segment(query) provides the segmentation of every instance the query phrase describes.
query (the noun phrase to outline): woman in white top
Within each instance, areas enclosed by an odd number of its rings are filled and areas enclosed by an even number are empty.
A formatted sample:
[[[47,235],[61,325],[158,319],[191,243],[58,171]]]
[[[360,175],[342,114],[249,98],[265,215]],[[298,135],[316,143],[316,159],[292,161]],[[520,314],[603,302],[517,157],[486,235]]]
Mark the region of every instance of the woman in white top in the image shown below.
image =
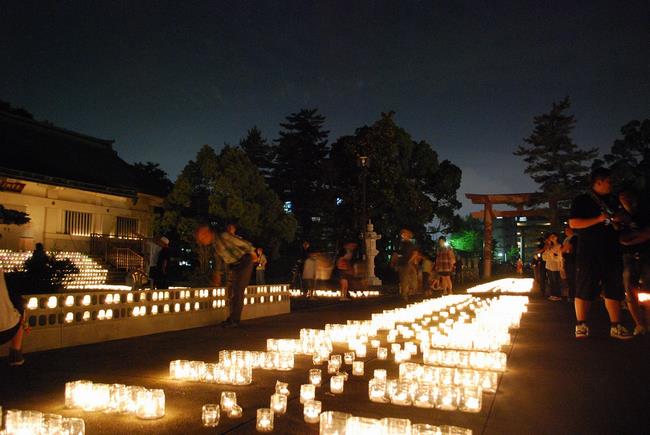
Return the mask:
[[[560,272],[562,268],[562,260],[561,246],[558,241],[558,237],[556,233],[550,233],[545,240],[545,245],[542,257],[545,262],[546,273],[548,280],[550,293],[549,300],[554,301],[561,301],[561,277]]]

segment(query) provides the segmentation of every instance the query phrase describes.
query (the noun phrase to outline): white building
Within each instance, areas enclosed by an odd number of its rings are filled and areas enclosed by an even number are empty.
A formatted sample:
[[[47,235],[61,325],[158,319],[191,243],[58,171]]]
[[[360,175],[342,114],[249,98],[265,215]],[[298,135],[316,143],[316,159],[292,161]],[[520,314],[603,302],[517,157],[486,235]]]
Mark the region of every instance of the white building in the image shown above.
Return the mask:
[[[112,147],[113,141],[102,140],[60,128],[22,116],[0,110],[0,203],[7,209],[26,212],[31,220],[23,226],[0,224],[0,249],[31,250],[36,242],[43,243],[46,250],[89,252],[91,237],[118,240],[133,239],[137,233],[151,237],[154,208],[161,206],[163,200],[152,187],[138,177],[131,167],[119,157]]]

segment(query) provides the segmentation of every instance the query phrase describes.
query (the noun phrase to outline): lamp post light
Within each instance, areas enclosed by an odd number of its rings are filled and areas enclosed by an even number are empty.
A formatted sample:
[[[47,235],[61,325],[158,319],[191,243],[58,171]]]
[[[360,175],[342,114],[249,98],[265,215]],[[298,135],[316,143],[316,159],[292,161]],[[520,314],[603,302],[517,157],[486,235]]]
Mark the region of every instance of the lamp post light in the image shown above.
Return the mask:
[[[362,207],[361,226],[362,234],[365,230],[365,226],[367,222],[367,178],[370,161],[368,156],[357,155],[357,165],[361,170],[360,175],[362,187]]]

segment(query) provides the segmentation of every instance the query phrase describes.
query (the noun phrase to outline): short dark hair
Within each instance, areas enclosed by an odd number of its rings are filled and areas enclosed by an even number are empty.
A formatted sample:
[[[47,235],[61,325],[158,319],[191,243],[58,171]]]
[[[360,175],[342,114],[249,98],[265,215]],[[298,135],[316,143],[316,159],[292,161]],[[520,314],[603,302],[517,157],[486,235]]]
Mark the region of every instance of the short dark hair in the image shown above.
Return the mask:
[[[446,241],[446,237],[445,236],[441,236],[437,239],[439,240]]]
[[[593,169],[590,175],[590,181],[591,185],[595,184],[597,181],[601,181],[611,177],[611,171],[609,168],[603,167],[600,167]]]

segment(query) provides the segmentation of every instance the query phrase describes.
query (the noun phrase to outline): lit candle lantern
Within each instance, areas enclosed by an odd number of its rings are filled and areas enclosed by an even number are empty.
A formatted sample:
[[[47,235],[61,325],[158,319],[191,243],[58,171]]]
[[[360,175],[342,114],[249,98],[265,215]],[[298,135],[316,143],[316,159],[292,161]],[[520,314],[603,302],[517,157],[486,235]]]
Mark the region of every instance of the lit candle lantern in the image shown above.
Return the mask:
[[[320,365],[323,363],[323,359],[320,353],[314,353],[312,356],[312,361],[313,365]]]
[[[220,408],[218,404],[205,404],[202,408],[202,418],[203,426],[208,427],[215,427],[219,424],[220,416]]]
[[[238,403],[237,402],[236,393],[234,392],[229,391],[225,391],[221,393],[221,400],[220,402],[222,411],[226,412],[230,411],[233,406]]]
[[[320,422],[319,431],[320,435],[338,435],[346,433],[347,420],[352,416],[350,414],[334,411],[327,411],[320,414]]]
[[[109,402],[107,408],[108,412],[122,413],[127,411],[129,399],[129,392],[127,386],[122,384],[111,384],[109,391]]]
[[[138,392],[137,403],[136,416],[141,419],[155,419],[162,418],[165,413],[165,395],[163,389],[156,389],[146,390]]]
[[[318,423],[320,415],[322,408],[322,402],[315,400],[310,400],[304,403],[304,421],[308,423]]]
[[[414,395],[413,402],[414,406],[421,408],[433,408],[435,405],[435,389],[428,385],[420,385],[416,391]]]
[[[458,407],[457,401],[458,403],[457,391],[455,387],[442,387],[439,392],[438,396],[436,400],[436,408],[443,410],[456,410]]]
[[[404,382],[398,382],[395,390],[391,396],[391,403],[403,406],[407,406],[411,405],[411,401],[410,397],[409,390],[410,383]]]
[[[341,367],[342,363],[342,358],[340,354],[330,355],[330,360],[332,363],[337,369]]]
[[[375,379],[381,380],[385,381],[386,379],[387,373],[385,369],[375,369],[373,373]]]
[[[46,435],[55,434],[61,434],[62,430],[63,418],[61,415],[48,413],[44,413],[42,416],[42,420],[40,428],[40,434],[48,434]]]
[[[85,435],[85,423],[83,419],[79,418],[64,418],[62,424],[62,429],[60,433],[70,435]]]
[[[286,413],[287,405],[287,396],[282,394],[274,393],[276,394],[271,395],[270,402],[270,407],[275,414],[281,415]]]
[[[288,388],[289,383],[282,382],[278,380],[277,382],[276,380],[276,385],[275,390],[277,394],[281,394],[286,396],[290,396],[290,392]]]
[[[386,360],[388,356],[388,349],[384,347],[378,347],[377,350],[377,359],[382,360]]]
[[[273,431],[273,424],[274,416],[273,411],[269,408],[258,408],[257,411],[256,428],[258,432],[269,432]]]
[[[401,345],[398,343],[392,343],[390,347],[391,351],[391,353],[395,354],[401,350]]]
[[[372,348],[378,348],[380,346],[381,342],[379,339],[372,339],[370,342]]]
[[[352,434],[383,434],[383,429],[382,429],[380,421],[376,419],[370,418],[351,416],[347,421],[345,433]]]
[[[411,359],[411,353],[406,350],[399,350],[399,351],[395,353],[394,359],[396,363],[400,363]]]
[[[369,386],[368,393],[370,401],[375,402],[383,403],[387,402],[386,395],[386,384],[385,380],[377,379],[371,379],[369,382]]]
[[[482,404],[482,391],[480,387],[463,387],[462,390],[462,396],[459,407],[461,411],[468,412],[480,412]]]
[[[365,358],[367,353],[367,348],[366,344],[359,343],[355,348],[355,351],[356,357],[363,358]]]
[[[335,362],[331,360],[329,360],[328,363],[328,374],[333,374],[337,373],[340,366]]]
[[[382,434],[389,435],[394,435],[411,434],[411,423],[409,419],[391,418],[383,418],[380,422],[383,431]]]
[[[300,390],[300,403],[304,403],[309,400],[314,400],[315,398],[315,385],[311,384],[302,384]]]
[[[482,371],[484,372],[480,372],[481,379],[480,380],[480,384],[482,388],[483,392],[491,393],[495,393],[497,384],[498,376],[496,372],[486,371]]]
[[[353,352],[345,352],[344,355],[344,360],[345,364],[351,365],[352,363],[355,359],[355,353]]]
[[[363,376],[364,374],[364,362],[362,361],[354,361],[352,365],[352,374],[355,376]]]
[[[229,418],[234,419],[242,417],[243,413],[243,408],[237,404],[236,404],[232,406],[232,407],[228,413],[229,414],[227,414]]]
[[[310,369],[309,372],[309,379],[310,383],[316,386],[320,386],[322,381],[322,373],[321,369]]]
[[[344,387],[344,377],[341,375],[335,375],[330,378],[330,391],[335,394],[339,394],[343,393]]]

